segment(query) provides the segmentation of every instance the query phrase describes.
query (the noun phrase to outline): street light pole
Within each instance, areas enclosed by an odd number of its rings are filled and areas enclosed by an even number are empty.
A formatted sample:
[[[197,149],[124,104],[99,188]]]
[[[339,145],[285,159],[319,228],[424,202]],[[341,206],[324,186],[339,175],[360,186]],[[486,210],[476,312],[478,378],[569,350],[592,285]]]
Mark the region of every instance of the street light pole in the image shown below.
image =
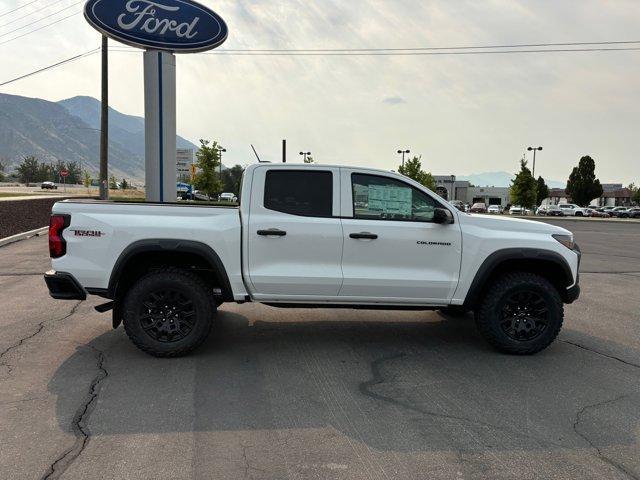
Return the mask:
[[[313,153],[309,152],[300,152],[300,155],[303,156],[304,163],[307,163],[307,158]]]
[[[535,179],[536,154],[537,151],[541,151],[544,149],[541,146],[536,148],[534,147],[528,147],[527,151],[533,151],[533,167],[532,174]]]
[[[220,157],[220,167],[219,176],[221,184],[222,184],[222,161],[223,153],[227,152],[226,148],[220,147],[219,145],[218,149]],[[224,186],[222,186],[223,191],[224,190]]]
[[[405,160],[405,154],[409,154],[410,152],[410,150],[408,149],[404,150],[398,150],[397,152],[398,154],[402,154],[402,168],[404,168]]]

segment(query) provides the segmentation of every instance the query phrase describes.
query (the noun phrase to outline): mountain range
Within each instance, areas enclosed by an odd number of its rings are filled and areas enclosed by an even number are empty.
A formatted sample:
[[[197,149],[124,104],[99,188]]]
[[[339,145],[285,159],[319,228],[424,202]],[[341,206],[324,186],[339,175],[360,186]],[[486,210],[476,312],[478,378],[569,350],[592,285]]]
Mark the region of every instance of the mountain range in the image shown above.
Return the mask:
[[[41,161],[54,162],[58,160],[82,163],[82,168],[96,174],[99,168],[100,120],[100,101],[88,96],[79,96],[57,102],[51,102],[45,100],[4,94],[0,94],[0,159],[8,165],[7,172],[19,164],[23,156],[34,155]],[[140,180],[144,180],[144,155],[145,145],[144,118],[124,114],[110,107],[109,112],[109,159],[110,173],[118,177]],[[177,135],[177,148],[189,148],[197,150],[196,145]]]
[[[515,175],[504,171],[500,171],[496,172],[488,172],[456,177],[459,180],[465,180],[476,186],[481,187],[489,186],[498,187],[509,187]],[[566,183],[554,180],[544,179],[549,188],[565,188]]]
[[[44,162],[62,161],[79,163],[93,174],[99,171],[100,117],[100,100],[86,96],[78,96],[57,102],[0,93],[0,160],[8,166],[8,173],[27,155],[34,155]],[[110,173],[117,177],[139,180],[144,180],[144,165],[145,145],[144,118],[124,114],[110,107],[109,112],[109,159]],[[480,173],[456,177],[460,180],[466,180],[477,186],[509,187],[514,175],[504,171]],[[197,150],[198,146],[177,135],[177,147]],[[551,188],[564,188],[565,183],[547,179],[547,185]]]

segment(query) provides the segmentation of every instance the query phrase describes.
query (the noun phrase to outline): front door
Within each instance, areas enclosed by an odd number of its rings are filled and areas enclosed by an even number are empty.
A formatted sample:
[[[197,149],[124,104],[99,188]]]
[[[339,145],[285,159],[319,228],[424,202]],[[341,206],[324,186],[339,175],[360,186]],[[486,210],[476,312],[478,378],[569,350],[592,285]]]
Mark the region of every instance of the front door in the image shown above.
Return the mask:
[[[340,296],[353,301],[362,301],[417,304],[446,304],[451,299],[458,284],[461,260],[461,230],[459,224],[437,224],[432,222],[435,207],[448,208],[437,198],[398,178],[382,175],[367,174],[343,168],[342,177],[344,248],[342,266],[344,278]]]
[[[295,301],[312,300],[316,297],[336,297],[342,284],[341,262],[343,242],[343,234],[339,214],[340,195],[339,182],[339,169],[306,167],[297,171],[294,167],[266,166],[254,171],[249,221],[246,231],[248,251],[247,264],[254,297],[260,300],[278,299]]]

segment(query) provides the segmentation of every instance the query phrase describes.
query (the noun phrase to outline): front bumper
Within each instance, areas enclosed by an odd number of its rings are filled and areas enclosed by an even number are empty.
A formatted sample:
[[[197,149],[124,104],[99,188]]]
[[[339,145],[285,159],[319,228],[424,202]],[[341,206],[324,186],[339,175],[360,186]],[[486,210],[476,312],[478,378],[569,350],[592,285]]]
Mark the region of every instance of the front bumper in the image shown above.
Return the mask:
[[[52,270],[45,273],[44,278],[45,281],[49,290],[50,296],[55,299],[66,300],[86,300],[87,294],[83,287],[79,283],[71,274],[63,272],[57,272]]]
[[[575,242],[573,251],[577,254],[578,258],[577,271],[575,284],[567,289],[563,299],[564,303],[569,304],[573,303],[579,298],[581,290],[579,285],[580,277],[579,271],[580,269],[582,254],[581,250],[578,244]]]

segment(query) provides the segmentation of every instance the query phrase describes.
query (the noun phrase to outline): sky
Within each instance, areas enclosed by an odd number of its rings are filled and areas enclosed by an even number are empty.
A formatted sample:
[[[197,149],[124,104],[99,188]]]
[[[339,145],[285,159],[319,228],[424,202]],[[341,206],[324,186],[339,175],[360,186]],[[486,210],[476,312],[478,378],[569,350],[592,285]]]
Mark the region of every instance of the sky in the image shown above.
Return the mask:
[[[597,162],[597,174],[603,183],[640,183],[637,137],[640,130],[640,50],[631,51],[415,56],[247,56],[208,54],[184,54],[177,57],[177,92],[178,133],[198,144],[199,138],[217,140],[226,148],[225,165],[255,163],[251,143],[265,160],[279,161],[282,138],[288,139],[290,160],[299,157],[298,151],[311,151],[318,162],[396,169],[400,160],[396,150],[404,147],[421,156],[424,169],[436,174],[466,175],[491,171],[516,172],[527,145],[545,148],[537,157],[536,173],[553,180],[565,181],[581,156],[590,154]],[[230,37],[220,49],[301,49],[449,47],[577,42],[640,41],[640,1],[632,0],[200,0],[226,20]],[[78,0],[40,0],[10,15],[2,15],[30,0],[0,0],[0,83],[99,46],[100,37],[79,14],[16,40],[12,38],[81,10]],[[81,94],[100,98],[100,55],[93,55],[0,88],[0,92],[56,101]],[[136,51],[110,53],[110,103],[117,111],[143,116],[142,54]],[[12,34],[7,32],[65,8],[70,8]]]

